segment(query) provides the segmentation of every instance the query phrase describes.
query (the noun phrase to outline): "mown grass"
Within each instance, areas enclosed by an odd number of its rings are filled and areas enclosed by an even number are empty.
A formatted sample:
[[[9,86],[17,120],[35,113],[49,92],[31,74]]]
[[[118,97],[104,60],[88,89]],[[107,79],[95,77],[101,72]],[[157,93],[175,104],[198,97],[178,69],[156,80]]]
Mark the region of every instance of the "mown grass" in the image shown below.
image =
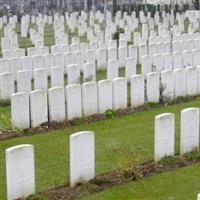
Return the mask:
[[[200,164],[196,164],[196,165],[188,167],[171,172],[166,173],[145,179],[137,182],[133,182],[104,192],[87,197],[82,200],[123,200],[121,199],[130,200],[196,200],[197,195],[200,191],[200,183],[199,179],[200,175]]]
[[[118,169],[121,165],[121,161],[124,156],[128,154],[133,155],[137,155],[140,161],[141,162],[153,159],[154,124],[154,117],[159,114],[167,112],[171,112],[176,114],[176,152],[179,152],[179,137],[180,115],[181,110],[188,107],[200,107],[200,99],[192,102],[170,106],[154,108],[150,111],[136,113],[131,115],[108,120],[101,121],[89,124],[82,124],[76,127],[65,129],[66,130],[53,131],[43,135],[36,135],[29,137],[18,138],[0,142],[0,175],[1,173],[0,186],[1,190],[0,195],[0,199],[4,200],[6,192],[5,163],[5,149],[12,146],[20,144],[31,144],[35,145],[36,169],[37,191],[41,191],[60,185],[62,185],[69,181],[69,135],[76,132],[84,130],[90,130],[95,132],[96,144],[96,170],[97,174],[112,171]]]

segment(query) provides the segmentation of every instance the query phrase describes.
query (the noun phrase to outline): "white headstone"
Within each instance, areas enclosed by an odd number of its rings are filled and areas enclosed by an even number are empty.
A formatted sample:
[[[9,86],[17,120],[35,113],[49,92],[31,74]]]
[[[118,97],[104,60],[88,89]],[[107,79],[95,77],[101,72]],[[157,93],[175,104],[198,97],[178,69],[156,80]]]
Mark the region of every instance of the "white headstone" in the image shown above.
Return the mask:
[[[89,115],[96,114],[97,114],[97,108],[98,110],[97,101],[97,83],[95,82],[90,82],[82,84],[82,100],[83,114],[87,116]]]
[[[86,62],[83,67],[83,70],[84,82],[87,82],[96,81],[96,68],[94,63],[90,62]]]
[[[112,80],[103,80],[98,82],[98,111],[99,113],[103,113],[108,110],[111,109],[112,111]]]
[[[188,108],[181,111],[181,133],[180,142],[181,140],[180,150],[181,154],[182,154],[196,150],[199,148],[199,108]]]
[[[198,93],[198,77],[197,68],[195,67],[188,67],[185,72],[186,74],[186,94],[189,95],[197,95]]]
[[[71,187],[75,187],[78,183],[84,183],[95,177],[95,137],[93,132],[78,132],[80,133],[72,134],[70,137],[70,185]]]
[[[7,198],[8,200],[12,200],[17,199],[23,197],[27,197],[30,195],[35,193],[35,170],[34,151],[34,147],[31,145],[18,145],[20,146],[16,146],[6,149],[6,163],[7,193]]]
[[[51,70],[51,87],[63,87],[64,85],[64,74],[62,68],[58,66],[54,66],[56,67],[52,67]]]
[[[26,129],[30,128],[30,119],[29,102],[29,95],[26,93],[16,93],[11,96],[11,110],[12,126],[13,128]]]
[[[70,120],[75,119],[73,118],[78,118],[82,117],[82,102],[81,89],[81,85],[77,84],[73,84],[75,85],[70,85],[66,86],[66,107],[67,119]]]
[[[153,73],[148,73],[147,76],[147,81],[146,85],[147,89],[146,88],[147,92],[147,101],[149,102],[153,102],[157,103],[159,102],[160,94],[160,82],[159,73],[157,72],[151,72]]]
[[[161,88],[163,97],[168,99],[169,100],[173,100],[174,96],[174,81],[173,72],[169,70],[165,70],[167,71],[162,71],[161,74]]]
[[[174,96],[175,98],[180,97],[184,97],[186,93],[186,86],[185,71],[184,69],[177,69],[173,71],[174,77]]]
[[[40,90],[47,91],[48,87],[48,83],[46,71],[44,68],[37,68],[39,69],[35,69],[34,72],[34,90]]]
[[[148,55],[144,55],[146,56],[142,56],[141,59],[141,73],[145,76],[147,75],[145,74],[152,72],[152,66],[151,57]]]
[[[14,82],[14,78],[13,73],[8,72],[0,74],[1,79],[0,77],[1,84],[0,82],[0,96],[2,100],[5,100],[10,99],[12,94],[14,93],[15,89]]]
[[[31,84],[31,72],[26,70],[21,70],[23,71],[18,71],[17,76],[17,90],[18,92],[22,92],[29,93],[30,92],[32,87]]]
[[[47,93],[44,91],[39,90],[35,90],[30,92],[30,104],[31,122],[31,127],[35,127],[39,126],[43,123],[47,122],[48,121],[48,117],[47,100]]]
[[[144,77],[141,75],[135,75],[131,77],[131,107],[138,107],[143,105],[145,101],[145,94],[144,81]]]
[[[119,76],[118,61],[116,60],[109,60],[107,63],[107,79],[110,79],[111,80],[118,77]]]
[[[48,90],[48,96],[49,116],[51,122],[62,122],[65,118],[65,95],[64,88],[62,87],[53,87]]]
[[[155,117],[155,129],[154,148],[154,159],[155,161],[159,161],[160,160],[166,156],[174,156],[174,150],[175,128],[175,115],[171,113],[164,113],[166,114],[162,114]]]
[[[113,80],[113,110],[123,109],[127,108],[127,79],[125,78],[116,78],[114,79]]]
[[[126,59],[125,71],[125,75],[128,79],[129,81],[131,76],[136,74],[137,70],[137,60],[134,58],[129,57],[129,58]]]

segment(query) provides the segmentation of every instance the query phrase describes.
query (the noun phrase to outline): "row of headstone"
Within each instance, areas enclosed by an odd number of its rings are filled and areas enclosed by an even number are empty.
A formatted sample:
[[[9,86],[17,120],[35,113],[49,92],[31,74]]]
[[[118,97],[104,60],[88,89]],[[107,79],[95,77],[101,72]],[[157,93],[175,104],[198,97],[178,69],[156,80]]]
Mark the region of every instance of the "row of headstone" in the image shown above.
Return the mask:
[[[35,176],[36,178],[35,155],[34,146],[29,144],[20,145],[16,146],[6,149],[6,169],[7,191],[7,200],[13,200],[21,198],[25,198],[32,194],[35,194],[36,190],[36,181]],[[77,133],[70,135],[70,171],[69,169],[70,177],[70,185],[73,189],[78,183],[85,183],[91,179],[95,178],[95,136],[93,132],[85,131]]]
[[[39,90],[31,91],[30,96],[26,93],[17,93],[12,95],[11,100],[11,106],[12,120],[13,128],[19,128],[24,129],[32,127],[36,127],[48,121],[53,122],[61,122],[66,119],[70,120],[74,118],[91,115],[99,113],[103,113],[107,110],[111,109],[115,110],[127,108],[127,82],[126,78],[117,78],[112,81],[108,80],[99,81],[98,84],[95,82],[90,82],[82,84],[82,86],[79,84],[70,85],[65,88],[61,87],[50,88],[47,95],[46,91]],[[138,96],[138,94],[133,93],[133,95]],[[138,97],[135,99],[134,97],[133,103]],[[142,104],[145,102],[139,102]]]
[[[35,193],[36,184],[35,179],[35,166],[34,145],[20,145],[6,149],[6,168],[7,190],[7,200],[13,200],[19,198],[28,196]],[[85,183],[91,179],[95,178],[95,141],[93,132],[80,132],[70,136],[70,186],[75,187],[79,183]],[[154,157],[155,161],[159,161],[166,156],[174,156],[175,142],[175,115],[171,113],[165,113],[167,114],[162,114],[155,117],[155,134]],[[188,108],[181,111],[181,135],[180,150],[181,154],[190,152],[199,148],[199,108]]]
[[[184,97],[188,95],[196,95],[200,93],[200,67],[188,67],[184,69],[177,69],[173,71],[167,70],[160,72],[151,72],[146,74],[146,76],[140,75],[136,75],[136,63],[134,58],[128,58],[126,62],[125,75],[128,82],[131,82],[131,77],[135,75],[136,77],[142,77],[141,86],[139,86],[146,97],[148,102],[159,102],[160,97],[169,98],[167,99],[172,100],[180,96]],[[0,83],[0,98],[4,100],[10,99],[12,94],[18,92],[23,92],[28,93],[32,91],[32,84],[31,77],[29,71],[24,70],[17,73],[17,85],[15,85],[13,73],[5,73],[1,74]],[[34,71],[34,90],[48,91],[48,81],[46,72],[43,68],[39,68]],[[52,67],[51,72],[51,87],[64,87],[65,83],[64,78],[64,74],[62,68],[58,67]],[[80,69],[78,65],[70,65],[67,67],[68,75],[68,85],[75,84],[80,84]],[[94,65],[91,63],[86,63],[84,66],[83,81],[86,82],[96,81],[96,73]],[[112,80],[119,77],[118,62],[114,60],[108,61],[107,74],[107,81]],[[144,79],[146,79],[146,93],[144,93],[144,88],[142,82],[144,82]]]
[[[69,120],[78,117],[86,116],[104,112],[110,109],[115,110],[127,108],[128,101],[127,98],[128,90],[126,78],[116,78],[112,80],[104,80],[97,82],[88,82],[81,85],[77,84],[66,86],[66,89],[59,87],[52,88],[48,90],[48,95],[49,103],[47,103],[47,95],[46,91],[38,90],[30,92],[30,103],[29,100],[29,95],[26,93],[21,93],[13,94],[11,99],[12,109],[12,118],[13,128],[27,128],[39,126],[41,124],[48,121],[58,121],[62,122],[65,118]],[[156,72],[148,73],[145,86],[145,78],[141,75],[136,75],[131,77],[131,85],[130,90],[131,100],[131,106],[134,107],[142,106],[146,102],[153,102],[158,103],[160,99],[164,100],[171,101],[180,96],[195,95],[200,93],[200,80],[199,76],[200,72],[200,68],[190,67],[186,69],[178,69],[173,72],[171,71],[164,71],[160,74]],[[23,107],[23,112],[19,112],[17,108],[22,109]],[[66,107],[64,106],[66,101]],[[49,118],[47,117],[49,112]]]
[[[174,156],[175,152],[175,119],[175,115],[172,113],[164,113],[166,114],[162,114],[155,117],[155,130],[154,151],[154,161],[158,161],[165,157],[170,156]],[[199,139],[200,129],[199,131],[200,124],[199,119],[200,121],[199,115],[200,111],[199,108],[188,108],[181,111],[180,132],[180,155],[190,152],[194,151],[199,149]]]
[[[151,55],[145,55],[141,57],[141,70],[144,75],[149,72],[155,71],[172,70],[173,70],[181,68],[185,68],[191,66],[196,66],[200,65],[199,57],[200,55],[200,50],[196,49],[191,51],[175,52],[173,54],[169,53],[159,54],[154,54],[150,56]]]

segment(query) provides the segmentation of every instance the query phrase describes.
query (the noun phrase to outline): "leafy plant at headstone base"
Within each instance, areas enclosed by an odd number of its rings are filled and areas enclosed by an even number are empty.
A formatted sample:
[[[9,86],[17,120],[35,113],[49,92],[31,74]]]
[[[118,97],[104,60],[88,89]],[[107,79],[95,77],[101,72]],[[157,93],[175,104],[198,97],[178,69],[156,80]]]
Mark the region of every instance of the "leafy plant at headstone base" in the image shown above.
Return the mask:
[[[116,117],[117,116],[117,112],[109,109],[109,111],[108,109],[105,113],[106,119],[111,119]]]
[[[124,152],[123,151],[120,157],[121,157],[120,162],[120,172],[125,178],[133,180],[137,180],[142,179],[142,174],[140,172],[139,167],[138,167],[140,162],[139,158],[136,154],[135,152],[128,150]]]

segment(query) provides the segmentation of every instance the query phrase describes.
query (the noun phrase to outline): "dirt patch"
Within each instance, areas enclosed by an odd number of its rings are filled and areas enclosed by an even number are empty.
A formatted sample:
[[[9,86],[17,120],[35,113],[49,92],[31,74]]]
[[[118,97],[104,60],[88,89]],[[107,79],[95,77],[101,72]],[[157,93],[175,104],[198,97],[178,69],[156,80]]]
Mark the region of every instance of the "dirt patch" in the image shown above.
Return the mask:
[[[103,174],[98,176],[94,179],[85,184],[79,184],[76,188],[72,189],[67,185],[51,189],[47,191],[38,194],[50,200],[73,200],[77,199],[97,193],[107,190],[120,185],[125,184],[132,181],[137,181],[158,174],[162,173],[176,170],[184,167],[189,166],[195,163],[200,163],[200,152],[192,152],[194,153],[187,154],[183,156],[178,156],[165,158],[158,163],[152,161],[146,162],[142,164],[137,166],[137,172],[133,172],[129,177],[125,176],[121,170]]]
[[[5,140],[17,137],[19,137],[19,133],[18,133],[14,131],[3,131],[1,132],[0,130],[0,140]]]

